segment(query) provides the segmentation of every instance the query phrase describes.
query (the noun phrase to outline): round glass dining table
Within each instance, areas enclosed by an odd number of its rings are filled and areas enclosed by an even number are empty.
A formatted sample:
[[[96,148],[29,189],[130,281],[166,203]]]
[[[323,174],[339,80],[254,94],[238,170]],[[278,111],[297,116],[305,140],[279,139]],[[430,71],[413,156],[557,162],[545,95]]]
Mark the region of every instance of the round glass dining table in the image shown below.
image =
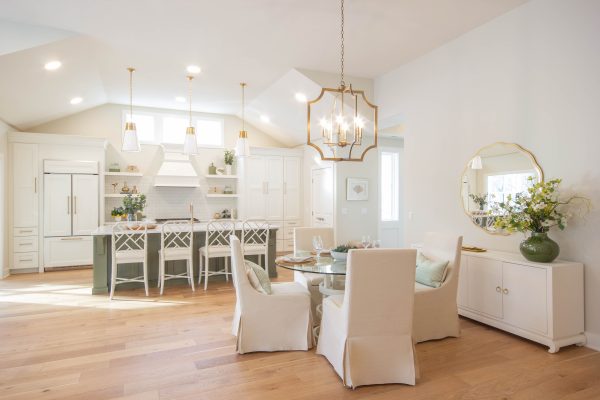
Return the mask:
[[[328,256],[322,256],[320,257],[316,257],[304,263],[293,263],[285,261],[281,256],[275,260],[275,264],[280,267],[295,271],[318,274],[324,275],[324,280],[319,286],[320,292],[325,295],[330,295],[343,294],[344,290],[334,288],[334,276],[346,276],[346,260],[336,260]]]

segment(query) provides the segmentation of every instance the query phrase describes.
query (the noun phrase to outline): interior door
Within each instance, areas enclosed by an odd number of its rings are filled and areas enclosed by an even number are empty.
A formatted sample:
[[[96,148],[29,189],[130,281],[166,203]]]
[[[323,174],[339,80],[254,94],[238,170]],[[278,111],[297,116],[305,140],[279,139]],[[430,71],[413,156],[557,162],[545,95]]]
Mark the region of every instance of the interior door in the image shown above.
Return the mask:
[[[548,332],[547,302],[547,294],[546,269],[508,263],[503,263],[503,301],[504,321],[512,325],[520,328],[545,334]]]
[[[73,226],[73,235],[89,235],[98,227],[99,219],[99,198],[98,175],[73,175],[72,180],[73,184],[72,189],[73,193],[72,204]]]
[[[245,218],[250,219],[266,219],[265,204],[266,190],[265,175],[266,167],[264,158],[259,156],[251,156],[244,159],[245,173],[244,172],[245,196],[244,202],[245,206]]]
[[[266,172],[265,170],[266,193],[266,200],[265,204],[266,210],[266,220],[277,221],[283,220],[284,216],[283,195],[284,170],[283,157],[279,156],[269,156],[265,158]]]
[[[312,218],[311,225],[317,227],[333,227],[334,196],[333,192],[334,188],[333,169],[332,165],[324,168],[313,169],[311,173]]]
[[[286,220],[302,220],[301,194],[300,192],[301,172],[301,159],[297,157],[285,157],[284,162],[284,215]]]
[[[13,143],[13,150],[12,160],[13,180],[13,225],[16,227],[34,227],[38,226],[38,194],[39,190],[38,179],[38,148],[36,144]]]
[[[72,213],[71,174],[44,174],[44,237],[71,236],[72,230],[72,221],[71,217]]]
[[[379,201],[379,238],[383,247],[392,248],[400,247],[404,241],[402,237],[402,231],[401,188],[402,186],[401,181],[402,177],[401,170],[401,148],[393,148],[379,148],[379,190],[380,194]]]
[[[502,262],[479,257],[469,257],[467,273],[468,295],[468,307],[479,312],[498,318],[502,318]]]

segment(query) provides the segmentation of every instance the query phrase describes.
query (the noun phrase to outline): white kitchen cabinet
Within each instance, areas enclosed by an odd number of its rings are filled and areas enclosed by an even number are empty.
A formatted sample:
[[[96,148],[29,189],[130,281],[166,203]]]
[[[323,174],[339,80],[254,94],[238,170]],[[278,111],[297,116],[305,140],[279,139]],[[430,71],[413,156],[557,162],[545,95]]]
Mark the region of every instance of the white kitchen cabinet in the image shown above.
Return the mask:
[[[72,220],[72,233],[74,236],[83,235],[89,235],[99,226],[99,201],[99,190],[98,175],[89,175],[72,175],[72,195],[73,193],[72,204],[73,213]]]
[[[39,189],[38,174],[39,170],[38,163],[38,145],[25,143],[12,143],[12,165],[13,177],[12,181],[13,199],[13,227],[38,227],[38,196]]]
[[[89,265],[93,263],[93,240],[92,236],[72,236],[66,237],[45,238],[44,243],[44,267],[50,267],[76,266],[83,265]]]
[[[548,346],[551,353],[557,352],[561,347],[574,344],[585,344],[584,325],[584,297],[583,264],[574,262],[558,261],[546,264],[527,261],[518,254],[489,251],[485,253],[475,253],[463,252],[461,264],[461,278],[459,278],[458,299],[459,314]]]
[[[70,236],[72,233],[72,209],[71,174],[44,174],[44,237],[65,236]]]
[[[277,233],[277,251],[287,251],[293,248],[293,237],[291,233],[294,226],[302,226],[303,211],[302,188],[302,162],[301,153],[284,149],[264,149],[260,151],[252,151],[252,155],[238,160],[238,167],[240,182],[240,219],[264,219],[280,227]]]

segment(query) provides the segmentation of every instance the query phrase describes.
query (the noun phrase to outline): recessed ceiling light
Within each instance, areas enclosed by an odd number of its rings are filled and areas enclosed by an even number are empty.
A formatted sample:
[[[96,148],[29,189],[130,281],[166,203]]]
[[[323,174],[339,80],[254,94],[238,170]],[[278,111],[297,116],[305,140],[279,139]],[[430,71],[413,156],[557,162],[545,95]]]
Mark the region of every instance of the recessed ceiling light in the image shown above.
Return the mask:
[[[269,123],[270,121],[270,120],[269,116],[265,115],[261,115],[260,117],[261,121],[265,123]]]
[[[52,60],[54,61],[47,62],[44,66],[45,69],[50,71],[55,70],[61,67],[62,63],[61,62],[57,60]]]
[[[186,69],[188,73],[193,74],[197,74],[201,72],[201,68],[199,66],[193,65],[188,65]]]
[[[305,94],[299,92],[295,94],[295,98],[298,102],[305,103],[307,102],[307,98]]]
[[[176,98],[175,96],[175,99],[177,102],[184,103],[186,102],[186,98],[181,96],[177,96]]]
[[[79,104],[84,100],[80,97],[75,97],[70,100],[70,104],[75,105]]]

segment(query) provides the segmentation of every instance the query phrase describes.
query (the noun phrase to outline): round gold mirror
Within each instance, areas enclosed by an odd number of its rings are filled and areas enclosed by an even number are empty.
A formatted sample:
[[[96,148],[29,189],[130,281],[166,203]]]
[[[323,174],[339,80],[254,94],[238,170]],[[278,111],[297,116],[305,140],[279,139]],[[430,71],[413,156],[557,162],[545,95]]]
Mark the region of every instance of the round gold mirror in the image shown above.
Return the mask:
[[[514,143],[495,143],[479,150],[469,161],[461,177],[461,200],[465,213],[474,224],[487,232],[493,234],[508,234],[504,231],[497,229],[494,225],[498,214],[497,204],[506,201],[509,195],[514,198],[516,194],[524,192],[532,185],[543,180],[543,172],[532,153]]]

